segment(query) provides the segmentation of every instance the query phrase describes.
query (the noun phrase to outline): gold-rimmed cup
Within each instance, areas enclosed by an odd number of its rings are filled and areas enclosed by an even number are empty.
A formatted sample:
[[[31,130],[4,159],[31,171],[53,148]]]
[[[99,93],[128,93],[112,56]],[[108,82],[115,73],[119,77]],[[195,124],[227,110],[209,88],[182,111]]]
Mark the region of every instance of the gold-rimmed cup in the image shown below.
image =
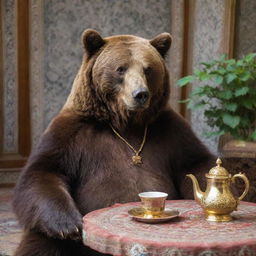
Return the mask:
[[[152,218],[161,216],[164,211],[165,207],[165,202],[168,195],[167,193],[161,192],[151,191],[153,192],[143,192],[137,195],[140,197],[141,201],[142,207],[145,211],[145,216],[149,218]]]

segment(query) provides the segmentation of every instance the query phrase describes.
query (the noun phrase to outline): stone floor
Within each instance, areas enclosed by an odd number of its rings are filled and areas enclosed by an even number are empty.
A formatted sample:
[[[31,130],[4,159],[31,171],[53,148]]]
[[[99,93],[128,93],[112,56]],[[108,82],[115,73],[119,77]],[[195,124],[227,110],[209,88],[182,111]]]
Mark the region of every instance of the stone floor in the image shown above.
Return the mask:
[[[13,187],[8,185],[1,185],[0,188],[0,256],[12,256],[21,238],[21,230],[15,217],[11,209],[11,205],[12,193]]]

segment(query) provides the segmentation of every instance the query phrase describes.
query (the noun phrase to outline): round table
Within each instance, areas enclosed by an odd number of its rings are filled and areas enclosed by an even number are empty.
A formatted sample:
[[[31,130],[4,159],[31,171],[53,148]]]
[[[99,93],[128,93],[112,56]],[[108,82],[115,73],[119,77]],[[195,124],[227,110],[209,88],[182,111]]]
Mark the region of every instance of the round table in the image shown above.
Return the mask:
[[[176,209],[180,212],[180,216],[162,224],[151,224],[141,223],[134,220],[127,213],[129,209],[140,206],[140,203],[117,204],[111,207],[94,211],[84,216],[84,230],[83,234],[84,244],[99,252],[114,255],[145,256],[191,256],[195,255],[202,256],[227,256],[234,255],[245,256],[256,255],[256,203],[241,202],[238,207],[238,211],[232,213],[234,220],[227,222],[219,223],[206,221],[201,208],[195,201],[189,200],[179,200],[177,201],[166,201],[166,208]]]

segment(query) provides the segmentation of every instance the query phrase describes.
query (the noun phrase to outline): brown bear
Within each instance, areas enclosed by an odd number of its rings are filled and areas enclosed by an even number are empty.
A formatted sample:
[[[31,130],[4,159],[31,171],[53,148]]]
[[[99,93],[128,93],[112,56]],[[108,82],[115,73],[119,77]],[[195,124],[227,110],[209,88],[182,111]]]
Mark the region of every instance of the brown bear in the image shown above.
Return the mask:
[[[85,53],[81,67],[74,81],[72,90],[62,110],[53,120],[43,135],[38,146],[31,155],[22,173],[16,186],[13,205],[20,224],[24,227],[24,235],[21,243],[16,252],[15,256],[92,255],[101,255],[84,246],[81,240],[82,216],[91,211],[118,203],[123,203],[138,200],[138,193],[145,191],[162,191],[169,194],[168,199],[193,198],[192,185],[185,176],[189,171],[199,176],[215,164],[213,157],[197,138],[186,121],[168,107],[169,91],[169,77],[164,58],[171,44],[171,36],[167,33],[163,33],[150,40],[130,35],[115,36],[103,38],[95,30],[86,30],[82,37]]]

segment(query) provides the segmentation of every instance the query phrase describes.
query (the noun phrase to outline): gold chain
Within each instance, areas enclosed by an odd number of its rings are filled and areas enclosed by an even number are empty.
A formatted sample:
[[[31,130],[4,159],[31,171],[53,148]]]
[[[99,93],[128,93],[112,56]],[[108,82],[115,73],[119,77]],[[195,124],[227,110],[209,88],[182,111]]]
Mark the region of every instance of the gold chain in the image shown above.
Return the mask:
[[[132,158],[134,164],[141,164],[142,162],[142,157],[139,155],[143,148],[146,140],[147,132],[147,124],[145,127],[143,139],[139,149],[137,150],[126,140],[114,129],[112,125],[110,125],[111,128],[116,135],[124,142],[133,150],[135,154]]]

